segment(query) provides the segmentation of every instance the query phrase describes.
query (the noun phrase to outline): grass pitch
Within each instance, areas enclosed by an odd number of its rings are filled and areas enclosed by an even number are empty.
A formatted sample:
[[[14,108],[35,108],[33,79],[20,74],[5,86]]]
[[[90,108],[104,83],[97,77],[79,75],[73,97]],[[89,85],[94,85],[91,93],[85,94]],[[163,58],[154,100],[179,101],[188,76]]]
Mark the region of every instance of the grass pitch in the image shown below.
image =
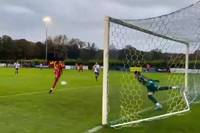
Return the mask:
[[[0,132],[5,133],[83,133],[96,126],[101,125],[101,115],[102,77],[102,73],[100,80],[96,83],[92,71],[79,72],[75,71],[64,71],[64,73],[61,80],[67,81],[67,85],[63,86],[59,82],[55,95],[49,95],[48,92],[54,80],[53,69],[20,69],[20,73],[17,77],[14,73],[14,69],[0,68],[0,82],[1,80],[0,89]],[[101,133],[147,133],[151,132],[158,133],[199,133],[200,129],[199,125],[200,113],[200,105],[197,104],[193,106],[192,110],[184,115],[145,123],[137,127],[117,129],[106,127],[96,132]]]

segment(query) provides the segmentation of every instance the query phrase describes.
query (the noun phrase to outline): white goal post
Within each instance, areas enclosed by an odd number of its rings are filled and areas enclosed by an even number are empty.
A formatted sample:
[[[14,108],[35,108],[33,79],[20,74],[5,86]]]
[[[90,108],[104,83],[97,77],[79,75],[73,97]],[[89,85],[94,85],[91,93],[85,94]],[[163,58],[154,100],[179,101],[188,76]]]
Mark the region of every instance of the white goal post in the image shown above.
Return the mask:
[[[189,44],[188,42],[173,38],[169,36],[160,34],[155,32],[135,25],[130,23],[125,22],[125,21],[113,18],[106,16],[104,22],[104,42],[103,71],[103,81],[102,110],[102,125],[109,125],[112,127],[116,127],[123,126],[131,124],[134,124],[146,121],[149,121],[166,117],[186,112],[190,110],[190,107],[189,102],[186,95],[188,88],[188,79],[189,59],[189,53],[190,49]],[[185,102],[185,107],[179,110],[171,111],[161,114],[148,117],[137,117],[137,120],[136,118],[123,121],[117,120],[121,122],[118,122],[113,124],[109,122],[109,109],[110,111],[109,94],[110,90],[109,85],[109,48],[111,44],[110,40],[112,35],[110,28],[111,23],[118,25],[123,28],[125,27],[125,29],[123,32],[119,30],[115,29],[114,32],[117,31],[117,35],[119,34],[130,35],[128,34],[124,34],[124,31],[130,30],[134,30],[134,32],[140,32],[148,36],[156,37],[157,40],[162,39],[167,41],[165,42],[173,42],[177,43],[183,47],[185,47],[184,63],[185,67],[184,80],[184,89],[182,92],[182,96]],[[140,112],[139,111],[134,114],[129,113],[131,114],[130,115],[140,114]],[[126,116],[124,116],[125,117],[129,117],[129,115],[126,111]],[[122,41],[121,40],[125,38],[121,38],[119,45]],[[123,116],[122,115],[120,119],[124,119]],[[127,40],[123,41],[129,42],[128,38]],[[118,109],[122,109],[122,107],[118,107]],[[129,105],[132,106],[136,106],[134,105]],[[162,43],[164,42],[160,42],[158,43]],[[121,106],[123,105],[118,105]]]
[[[105,27],[104,32],[104,46],[103,63],[103,90],[102,94],[103,92],[102,99],[102,125],[107,125],[108,123],[108,117],[107,119],[108,113],[108,72],[109,62],[108,64],[109,58],[109,31],[110,33],[109,29],[110,25],[109,20],[110,22],[109,17],[105,17],[105,24],[104,22]]]

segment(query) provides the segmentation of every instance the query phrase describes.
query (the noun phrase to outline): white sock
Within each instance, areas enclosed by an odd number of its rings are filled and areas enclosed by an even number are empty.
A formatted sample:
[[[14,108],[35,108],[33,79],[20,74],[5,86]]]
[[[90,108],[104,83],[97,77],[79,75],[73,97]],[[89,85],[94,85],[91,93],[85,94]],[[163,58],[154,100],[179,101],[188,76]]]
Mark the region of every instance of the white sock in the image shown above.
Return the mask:
[[[161,106],[161,104],[160,103],[156,103],[156,106]]]
[[[176,89],[176,86],[172,86],[172,89]]]
[[[156,103],[156,106],[160,108],[162,108],[162,105],[160,103]]]
[[[179,87],[177,86],[172,86],[172,89],[177,89]]]

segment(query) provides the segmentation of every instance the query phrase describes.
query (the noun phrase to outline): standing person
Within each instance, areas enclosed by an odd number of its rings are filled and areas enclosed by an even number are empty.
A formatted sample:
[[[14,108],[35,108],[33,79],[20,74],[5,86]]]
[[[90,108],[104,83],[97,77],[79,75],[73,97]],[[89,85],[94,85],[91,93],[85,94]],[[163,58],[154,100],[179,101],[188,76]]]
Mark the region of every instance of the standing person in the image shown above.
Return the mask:
[[[43,64],[41,62],[40,64],[40,69],[44,68],[43,67]]]
[[[100,71],[100,66],[96,61],[96,63],[93,67],[93,69],[95,76],[96,81],[98,81],[98,79]]]
[[[18,75],[19,71],[20,65],[18,62],[18,61],[14,63],[15,71],[15,75]]]
[[[151,66],[152,65],[148,64],[146,66],[147,72],[150,72]]]
[[[79,72],[83,72],[83,65],[81,63],[79,66]]]
[[[51,89],[50,89],[49,93],[52,94],[56,91],[55,90],[56,85],[60,78],[63,72],[64,64],[60,61],[56,61],[51,64],[52,66],[53,64],[54,70],[55,79]]]
[[[77,62],[75,65],[75,70],[79,70],[79,66]]]

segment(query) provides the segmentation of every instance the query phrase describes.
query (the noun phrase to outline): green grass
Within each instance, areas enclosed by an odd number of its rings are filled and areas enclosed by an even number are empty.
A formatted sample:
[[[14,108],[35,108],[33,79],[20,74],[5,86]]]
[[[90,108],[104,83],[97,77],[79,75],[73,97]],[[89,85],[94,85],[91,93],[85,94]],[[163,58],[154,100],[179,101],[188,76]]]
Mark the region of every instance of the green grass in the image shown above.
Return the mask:
[[[1,133],[82,133],[92,128],[101,124],[101,114],[102,74],[100,81],[96,82],[93,73],[90,71],[86,71],[82,73],[74,71],[65,71],[61,80],[67,81],[67,85],[63,86],[59,83],[55,95],[49,95],[48,92],[54,79],[53,70],[49,69],[20,69],[20,73],[18,76],[14,75],[14,69],[1,68],[0,71],[0,130]],[[194,133],[198,133],[200,129],[199,124],[200,112],[200,105],[194,105],[192,111],[180,116],[144,123],[138,127],[116,129],[105,127],[97,132],[100,133],[147,133],[152,132],[157,133],[186,133],[190,132]],[[119,73],[113,73],[116,78],[112,80],[117,84]],[[116,94],[115,99],[117,99],[118,94],[117,90],[112,92]]]
[[[53,75],[53,70],[25,69],[21,69],[19,75],[15,77],[13,69],[0,69],[1,76],[0,77],[1,82],[0,89],[0,129],[2,133],[54,133],[59,131],[59,133],[67,133],[65,132],[73,133],[77,133],[85,131],[95,126],[100,124],[101,115],[101,81],[97,82],[94,79],[93,73],[89,72],[79,73],[75,71],[65,71],[62,80],[66,80],[68,84],[65,86],[58,85],[55,95],[49,95],[48,92],[52,84],[54,78]]]

